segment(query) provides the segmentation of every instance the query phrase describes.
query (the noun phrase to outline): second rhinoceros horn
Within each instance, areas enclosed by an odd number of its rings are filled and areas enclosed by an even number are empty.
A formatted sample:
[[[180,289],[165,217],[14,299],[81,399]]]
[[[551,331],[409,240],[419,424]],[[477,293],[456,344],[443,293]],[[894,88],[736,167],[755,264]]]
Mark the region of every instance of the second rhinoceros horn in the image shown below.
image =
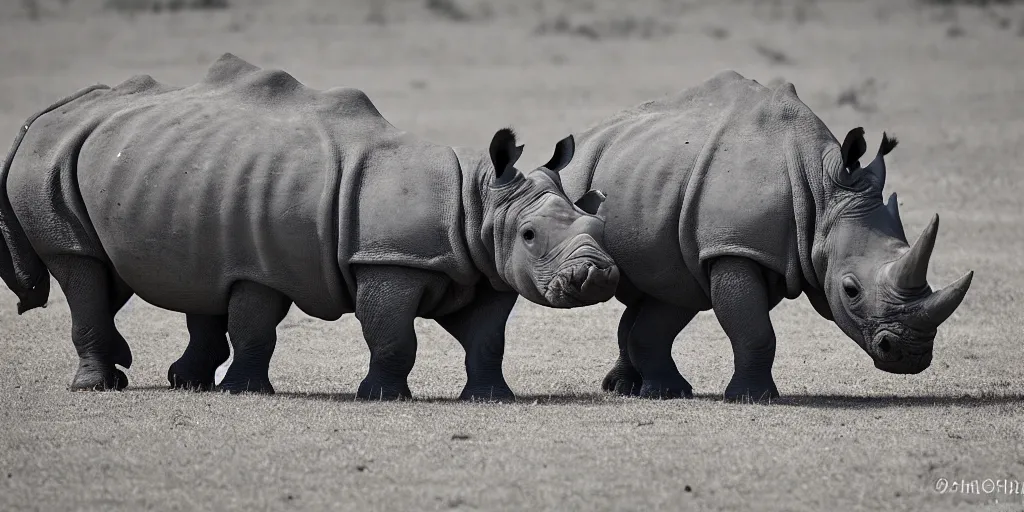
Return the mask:
[[[889,272],[896,286],[905,290],[913,290],[924,288],[927,284],[927,274],[929,261],[936,241],[939,218],[936,213],[931,220],[913,246],[891,265]]]
[[[936,213],[912,247],[890,266],[889,274],[896,286],[903,290],[918,290],[927,287],[927,273],[929,260],[935,245],[939,220]],[[973,277],[973,270],[954,283],[927,296],[920,301],[912,323],[924,328],[934,328],[947,319],[960,304],[968,291]]]

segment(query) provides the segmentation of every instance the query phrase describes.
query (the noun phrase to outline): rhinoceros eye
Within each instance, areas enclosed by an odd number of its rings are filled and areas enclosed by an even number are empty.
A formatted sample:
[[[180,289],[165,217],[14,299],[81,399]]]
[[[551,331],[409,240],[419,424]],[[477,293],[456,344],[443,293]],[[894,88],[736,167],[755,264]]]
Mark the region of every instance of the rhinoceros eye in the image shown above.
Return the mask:
[[[533,229],[527,229],[523,231],[522,236],[525,241],[530,242],[534,240],[536,235]]]
[[[842,284],[844,292],[848,298],[853,299],[857,298],[860,293],[860,289],[855,279],[849,276],[843,278]]]

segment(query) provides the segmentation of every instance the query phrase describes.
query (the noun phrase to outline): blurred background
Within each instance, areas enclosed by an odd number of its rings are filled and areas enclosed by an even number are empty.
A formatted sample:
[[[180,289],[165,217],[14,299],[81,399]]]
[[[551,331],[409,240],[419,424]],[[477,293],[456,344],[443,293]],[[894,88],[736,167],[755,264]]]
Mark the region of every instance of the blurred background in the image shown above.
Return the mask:
[[[346,86],[363,89],[391,124],[440,144],[485,148],[497,128],[512,125],[524,143],[523,169],[546,162],[556,141],[636,104],[686,89],[727,68],[770,87],[786,81],[840,139],[853,127],[865,127],[870,154],[885,130],[899,137],[900,145],[888,158],[887,194],[896,190],[907,235],[914,240],[936,211],[942,219],[928,280],[937,288],[974,269],[974,283],[963,304],[939,330],[932,367],[920,375],[885,375],[834,325],[818,317],[804,298],[783,303],[771,313],[779,340],[774,377],[788,407],[745,407],[716,403],[732,372],[732,351],[712,312],[701,313],[679,337],[673,355],[700,399],[669,403],[619,399],[600,394],[600,382],[615,360],[619,302],[557,312],[520,301],[510,321],[505,369],[509,385],[527,401],[506,408],[423,402],[391,406],[346,403],[364,375],[369,354],[352,315],[327,324],[293,310],[282,324],[270,376],[281,398],[197,397],[163,391],[167,367],[186,345],[184,317],[132,299],[116,321],[135,352],[129,393],[77,396],[65,391],[76,362],[67,307],[55,285],[49,308],[18,317],[13,294],[0,296],[0,402],[11,425],[0,428],[0,467],[14,467],[9,498],[23,505],[71,509],[69,497],[91,495],[97,507],[118,502],[105,483],[75,476],[103,473],[113,484],[139,487],[134,510],[156,503],[276,505],[318,499],[329,505],[345,497],[367,509],[395,503],[500,509],[522,503],[558,508],[676,508],[680,496],[691,496],[708,509],[734,510],[799,496],[816,508],[911,510],[916,499],[931,500],[930,511],[982,496],[950,498],[930,491],[936,478],[1024,478],[1021,424],[1024,358],[1022,310],[1024,235],[1024,2],[907,0],[5,0],[0,1],[0,141],[11,141],[25,119],[56,100],[93,83],[116,84],[140,73],[177,86],[196,83],[215,58],[228,51],[263,68],[283,69],[311,88]],[[418,319],[419,355],[409,382],[415,397],[453,399],[464,383],[463,350],[433,322]],[[272,472],[236,473],[232,458]]]

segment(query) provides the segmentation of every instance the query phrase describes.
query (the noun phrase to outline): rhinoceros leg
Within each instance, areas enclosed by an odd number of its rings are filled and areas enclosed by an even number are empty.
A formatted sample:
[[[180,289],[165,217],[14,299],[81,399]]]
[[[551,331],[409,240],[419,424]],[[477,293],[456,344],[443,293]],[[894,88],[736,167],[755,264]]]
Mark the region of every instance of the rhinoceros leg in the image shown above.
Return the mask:
[[[358,387],[357,398],[379,400],[393,400],[412,397],[406,380],[415,363],[417,344],[414,321],[420,312],[433,309],[445,293],[447,278],[442,274],[413,268],[377,265],[361,265],[354,267],[357,284],[355,314],[361,325],[370,353],[369,372]]]
[[[713,308],[721,326],[731,341],[734,354],[734,374],[725,392],[726,400],[761,400],[780,396],[771,374],[777,344],[769,313],[773,305],[761,267],[751,260],[737,257],[722,257],[714,262],[711,269],[711,289]]]
[[[292,302],[282,293],[260,284],[248,281],[239,281],[232,287],[229,300],[227,329],[234,352],[233,360],[218,388],[232,393],[249,392],[272,394],[274,390],[269,379],[269,366],[277,340],[276,331],[277,325],[285,318]]]
[[[189,340],[187,347],[181,357],[171,365],[168,371],[168,380],[171,388],[206,391],[213,389],[216,369],[228,359],[230,352],[226,335],[228,327],[228,315],[196,315],[188,314],[186,318]]]
[[[681,375],[672,357],[671,350],[676,336],[693,319],[697,312],[663,302],[646,295],[637,306],[638,310],[627,340],[627,354],[634,367],[640,372],[642,380],[638,395],[645,398],[692,398],[692,387]]]
[[[606,391],[612,391],[625,396],[638,395],[642,386],[642,376],[630,359],[628,351],[628,344],[629,334],[634,325],[640,309],[639,304],[632,304],[627,306],[621,317],[618,326],[617,335],[619,350],[619,354],[615,364],[602,381],[602,389]]]
[[[72,316],[72,340],[80,359],[78,368],[70,386],[71,390],[120,390],[128,385],[127,376],[114,365],[116,364],[128,369],[132,362],[132,354],[126,341],[115,326],[114,317],[132,295],[131,291],[104,262],[91,258],[80,256],[58,256],[47,258],[44,262],[64,292]]]
[[[505,340],[505,329],[508,317],[516,302],[518,295],[513,292],[500,292],[494,289],[487,283],[478,286],[473,303],[454,313],[435,319],[437,323],[458,340],[466,351],[466,360],[467,382],[460,396],[461,400],[487,400],[510,401],[515,400],[515,395],[508,386],[503,375],[502,368]]]

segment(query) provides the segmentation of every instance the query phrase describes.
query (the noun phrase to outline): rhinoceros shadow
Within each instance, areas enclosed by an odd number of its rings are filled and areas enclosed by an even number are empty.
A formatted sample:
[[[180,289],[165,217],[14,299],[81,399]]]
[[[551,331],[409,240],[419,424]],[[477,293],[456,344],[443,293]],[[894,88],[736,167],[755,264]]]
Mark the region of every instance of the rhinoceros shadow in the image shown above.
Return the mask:
[[[830,394],[792,394],[760,403],[771,405],[814,408],[837,409],[962,406],[967,407],[1024,404],[1024,394],[1013,394],[997,395],[993,394],[975,395],[968,394],[954,395],[913,395],[909,396],[881,395],[866,396]],[[622,398],[610,393],[601,392],[585,393],[578,393],[529,394],[517,395],[516,404],[562,405],[575,405],[583,403],[607,404],[611,406],[621,406],[623,400],[647,400],[635,398]],[[303,399],[341,401],[356,401],[355,393],[322,393],[278,392],[279,396]],[[415,397],[412,401],[426,403],[457,403],[461,401],[454,397],[426,397]],[[724,401],[721,394],[698,394],[694,398],[701,401]],[[685,407],[688,399],[664,400],[664,406]]]
[[[950,406],[977,407],[1000,405],[1024,405],[1024,394],[1018,393],[995,394],[991,393],[948,395],[938,394],[901,396],[893,395],[854,395],[798,393],[787,395],[767,401],[761,401],[756,405],[766,405],[830,409],[874,409],[908,407],[946,407]],[[575,393],[525,394],[517,395],[515,403],[549,405],[606,404],[610,406],[621,406],[624,401],[649,401],[638,398],[622,398],[610,392]],[[301,392],[279,391],[273,396],[293,399],[344,402],[358,401],[354,392]],[[457,397],[417,396],[411,401],[422,403],[461,403]],[[724,402],[722,394],[704,393],[695,393],[694,400],[705,402]],[[667,407],[684,407],[691,401],[684,398],[664,401],[650,400],[652,404],[661,402]],[[157,391],[171,391],[165,386],[141,386],[130,388],[134,390]]]
[[[909,407],[946,407],[950,406],[971,407],[1024,404],[1024,394],[1015,393],[999,394],[975,394],[943,395],[937,394],[901,396],[893,395],[854,395],[798,393],[785,395],[767,402],[772,405],[828,409],[875,409]],[[721,395],[697,394],[696,399],[722,400]]]
[[[610,404],[615,402],[610,398],[616,398],[611,395],[599,392],[593,393],[535,394],[517,395],[515,403],[522,404],[563,405],[587,403],[599,403],[606,402]],[[337,401],[358,401],[354,393],[281,392],[277,392],[277,396],[301,399]],[[418,396],[412,399],[413,402],[428,403],[464,403],[456,397]],[[488,400],[479,400],[479,402],[488,402]]]

